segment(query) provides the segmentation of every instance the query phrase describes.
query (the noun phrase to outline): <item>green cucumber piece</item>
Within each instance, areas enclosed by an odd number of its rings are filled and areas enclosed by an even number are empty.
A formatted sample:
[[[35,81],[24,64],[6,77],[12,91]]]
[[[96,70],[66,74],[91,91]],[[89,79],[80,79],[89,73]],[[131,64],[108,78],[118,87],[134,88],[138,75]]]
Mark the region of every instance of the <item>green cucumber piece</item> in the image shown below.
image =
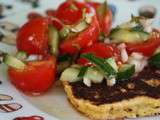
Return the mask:
[[[138,43],[146,41],[150,36],[151,35],[145,32],[139,31],[135,31],[124,29],[115,29],[117,30],[113,30],[110,35],[110,37],[112,40],[112,42],[119,43],[123,42],[128,43]]]
[[[69,34],[70,33],[70,29],[68,27],[64,27],[62,30],[61,29],[59,33],[61,38],[66,38]]]
[[[70,67],[70,68],[65,69],[62,73],[60,77],[61,82],[62,81],[75,82],[79,81],[80,79],[78,76],[78,75],[80,71],[79,69]]]
[[[59,34],[58,30],[54,27],[53,26],[49,26],[49,44],[51,52],[50,50],[50,52],[56,56],[58,55],[59,51],[58,52],[59,48]]]
[[[117,74],[117,80],[124,80],[129,79],[132,75],[133,77],[133,75],[135,72],[135,65],[126,64],[122,65],[119,69],[119,72]]]
[[[85,58],[92,62],[92,63],[96,65],[97,69],[99,69],[104,75],[106,79],[110,76],[112,76],[116,75],[116,72],[114,68],[104,59],[97,57],[92,54],[88,53],[90,54],[83,54],[82,53],[81,58]]]
[[[14,57],[10,55],[6,54],[4,57],[3,62],[9,66],[17,69],[24,69],[26,65],[25,63],[15,57]]]
[[[70,30],[73,32],[77,33],[82,31],[86,29],[88,26],[87,22],[84,20],[83,20],[78,24],[73,26]]]
[[[99,70],[94,67],[89,67],[85,73],[84,76],[84,78],[86,78],[90,80],[94,83],[101,83],[103,81],[104,77],[104,76]]]
[[[160,68],[160,53],[158,53],[156,54],[149,59],[149,64],[155,67]]]
[[[114,58],[108,58],[107,60],[106,58],[106,63],[107,61],[109,65],[110,64],[112,67],[112,69],[113,67],[115,71],[118,72],[118,67]]]
[[[27,53],[23,51],[18,51],[15,56],[16,56],[16,58],[20,60],[24,60],[27,59]]]

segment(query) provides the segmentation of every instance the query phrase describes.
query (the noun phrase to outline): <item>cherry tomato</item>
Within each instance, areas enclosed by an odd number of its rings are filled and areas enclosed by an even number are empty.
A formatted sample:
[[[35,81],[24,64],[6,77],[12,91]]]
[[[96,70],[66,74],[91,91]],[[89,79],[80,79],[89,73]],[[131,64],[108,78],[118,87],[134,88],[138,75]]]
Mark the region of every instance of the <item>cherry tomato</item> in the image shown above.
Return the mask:
[[[53,57],[49,56],[40,61],[32,61],[28,62],[26,67],[23,69],[17,69],[10,67],[8,70],[9,77],[11,81],[16,87],[24,92],[32,94],[35,93],[42,93],[46,91],[52,86],[54,81],[55,81],[56,67],[56,59]]]
[[[127,50],[130,55],[132,52],[137,52],[141,53],[145,56],[149,56],[148,57],[152,56],[155,51],[160,45],[160,37],[152,37],[152,38],[143,43],[135,44],[127,44]],[[159,34],[160,36],[160,33],[156,33]]]
[[[71,55],[76,53],[81,49],[92,45],[96,42],[97,42],[98,37],[100,32],[99,27],[98,20],[97,22],[97,17],[95,16],[93,16],[92,21],[88,28],[85,28],[87,29],[79,33],[78,34],[77,36],[66,38],[68,39],[63,40],[61,44],[60,45],[60,49],[62,54],[65,53],[71,54]]]
[[[87,12],[89,8],[88,8],[87,4],[81,2],[75,1],[67,1],[63,3],[58,7],[58,8],[56,12],[56,17],[60,19],[64,24],[74,24],[78,22],[79,22],[79,21],[82,17],[82,12],[85,7],[87,10]]]
[[[43,54],[47,53],[48,47],[48,33],[47,35],[48,29],[48,25],[49,23],[47,18],[37,18],[29,21],[21,27],[18,33],[17,38],[17,46],[18,50],[27,52],[29,54]]]
[[[119,61],[120,63],[121,59],[120,52],[116,46],[112,44],[98,43],[95,44],[89,47],[82,50],[81,53],[82,54],[88,53],[92,53],[98,57],[105,58],[114,57],[118,63]],[[81,57],[78,61],[79,64],[84,65],[88,65],[92,64],[86,59],[82,58]]]

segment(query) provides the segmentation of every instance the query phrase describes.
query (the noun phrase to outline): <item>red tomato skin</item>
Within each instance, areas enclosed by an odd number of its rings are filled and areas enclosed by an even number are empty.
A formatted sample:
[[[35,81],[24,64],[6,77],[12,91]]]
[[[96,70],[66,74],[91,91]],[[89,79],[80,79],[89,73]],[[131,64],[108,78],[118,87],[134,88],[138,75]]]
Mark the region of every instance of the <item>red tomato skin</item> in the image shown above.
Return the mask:
[[[109,34],[111,29],[112,23],[112,13],[110,9],[108,9],[104,15],[105,16],[99,16],[99,21],[102,34],[103,32],[107,37]]]
[[[62,54],[66,53],[71,54],[71,55],[76,53],[81,49],[92,45],[97,42],[98,37],[100,32],[99,24],[96,16],[93,16],[92,21],[92,22],[87,29],[83,31],[76,36],[72,38],[68,38],[62,42],[60,46],[60,50]]]
[[[11,66],[8,70],[8,74],[11,81],[16,87],[26,93],[32,94],[37,93],[42,93],[48,90],[53,84],[55,80],[56,70],[56,59],[53,57],[48,57],[47,60],[39,61],[35,61],[29,62],[25,68],[21,70],[19,69],[11,68]]]
[[[147,41],[143,43],[135,44],[127,44],[127,50],[130,55],[132,52],[137,52],[141,53],[145,56],[149,57],[152,56],[155,51],[160,45],[160,38],[155,38],[157,37],[153,38],[152,38]]]
[[[104,58],[114,57],[118,63],[119,61],[120,63],[121,59],[120,52],[116,46],[117,45],[112,44],[98,43],[95,44],[87,48],[83,49],[80,53],[81,54],[91,53],[97,56],[97,57]],[[77,60],[78,64],[88,66],[86,65],[91,65],[91,64],[87,59],[81,58]]]
[[[56,17],[60,19],[64,24],[68,24],[69,25],[77,23],[81,19],[82,15],[82,11],[85,7],[87,10],[87,12],[89,8],[88,8],[87,4],[83,3],[84,2],[72,1],[67,1],[63,3],[58,7],[58,8],[56,12]],[[71,4],[73,4],[79,9],[77,10],[71,9]]]
[[[37,18],[29,21],[21,27],[18,33],[17,38],[17,46],[18,50],[27,52],[29,54],[43,54],[47,53],[48,49],[48,19],[46,18]]]
[[[97,13],[98,20],[100,25],[101,31],[103,33],[107,36],[109,35],[111,29],[112,23],[112,11],[108,8],[104,15],[100,15]],[[95,10],[96,11],[102,4],[103,3],[95,2],[87,2],[87,4],[88,4],[94,8]]]

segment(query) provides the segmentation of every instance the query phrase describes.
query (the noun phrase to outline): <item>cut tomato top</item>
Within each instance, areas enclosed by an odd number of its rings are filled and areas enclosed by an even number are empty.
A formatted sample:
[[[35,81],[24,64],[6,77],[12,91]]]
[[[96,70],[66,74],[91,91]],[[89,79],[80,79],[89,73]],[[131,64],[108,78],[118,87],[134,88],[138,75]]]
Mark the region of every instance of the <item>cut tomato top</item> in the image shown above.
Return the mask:
[[[48,25],[49,23],[47,18],[44,18],[40,17],[42,18],[37,18],[29,21],[21,27],[18,33],[17,38],[17,46],[18,50],[27,52],[29,54],[46,54],[48,49]]]
[[[75,1],[69,2],[71,1],[67,1],[63,3],[58,7],[58,8],[56,12],[56,17],[60,19],[64,24],[68,24],[69,25],[74,24],[78,22],[79,22],[79,21],[82,17],[82,13],[83,9],[86,9],[89,13],[89,9],[88,5],[82,2]]]
[[[73,54],[78,53],[76,52],[80,51],[80,49],[93,45],[97,40],[100,32],[99,25],[98,21],[96,16],[93,16],[92,19],[92,21],[90,25],[83,31],[77,34],[76,36],[67,38],[65,40],[64,39],[60,45],[60,49],[62,54],[67,53],[72,55]]]

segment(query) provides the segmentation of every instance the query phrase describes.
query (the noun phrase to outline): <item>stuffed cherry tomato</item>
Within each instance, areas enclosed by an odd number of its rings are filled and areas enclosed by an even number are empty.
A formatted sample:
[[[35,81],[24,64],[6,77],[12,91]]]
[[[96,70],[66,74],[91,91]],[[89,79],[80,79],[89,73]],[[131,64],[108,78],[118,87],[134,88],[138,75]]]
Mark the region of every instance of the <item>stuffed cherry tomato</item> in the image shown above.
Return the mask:
[[[120,52],[117,47],[113,44],[97,43],[95,44],[90,47],[86,48],[81,51],[81,54],[90,53],[91,53],[97,56],[98,57],[105,58],[114,57],[117,62],[120,62],[121,60]],[[83,58],[80,58],[78,61],[79,64],[84,65],[90,65],[90,62],[87,60]]]
[[[48,29],[48,25],[49,23],[47,18],[36,18],[38,19],[34,19],[29,21],[21,27],[18,33],[17,38],[17,46],[18,50],[25,51],[29,54],[46,54],[48,49],[48,33],[47,35]]]
[[[32,93],[30,94],[37,93],[42,93],[48,90],[53,84],[55,80],[56,68],[56,59],[54,57],[48,56],[40,60],[27,62],[22,68],[17,68],[13,67],[14,66],[9,67],[8,71],[9,77],[12,83],[19,89],[27,93]],[[20,63],[16,63],[17,65],[16,67],[18,66],[20,67]],[[11,62],[13,61],[8,61]]]
[[[79,32],[74,36],[68,37],[65,39],[64,39],[60,45],[60,49],[62,54],[64,53],[73,54],[77,53],[80,49],[93,45],[96,41],[97,42],[98,37],[100,32],[99,25],[98,21],[96,16],[93,16],[90,25],[88,25],[88,27],[84,30],[80,32]]]

